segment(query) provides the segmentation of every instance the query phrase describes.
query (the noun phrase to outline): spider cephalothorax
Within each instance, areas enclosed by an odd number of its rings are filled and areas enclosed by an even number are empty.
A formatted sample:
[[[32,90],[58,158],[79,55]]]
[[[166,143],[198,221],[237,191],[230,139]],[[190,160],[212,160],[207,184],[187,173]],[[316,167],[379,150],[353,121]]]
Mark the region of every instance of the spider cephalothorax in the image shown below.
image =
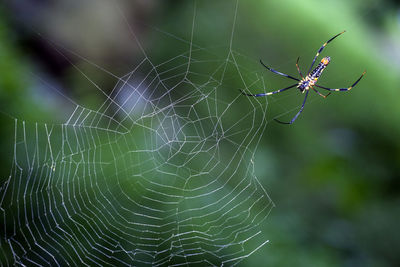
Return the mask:
[[[348,91],[354,87],[361,79],[365,73],[365,70],[362,74],[350,87],[344,88],[337,88],[335,89],[322,86],[316,84],[318,80],[322,73],[330,62],[330,57],[324,57],[315,69],[311,70],[314,65],[315,61],[327,44],[337,37],[345,32],[345,30],[333,37],[323,44],[317,52],[314,58],[306,76],[304,77],[301,72],[298,64],[299,58],[297,58],[296,65],[298,72],[302,79],[295,78],[289,75],[282,73],[271,68],[267,66],[260,60],[261,64],[266,68],[274,73],[297,81],[297,83],[285,88],[277,90],[272,92],[256,94],[248,94],[243,91],[242,92],[244,95],[257,97],[270,95],[278,93],[294,87],[297,87],[302,93],[306,93],[301,107],[297,114],[294,116],[290,122],[282,122],[276,119],[275,120],[280,123],[287,124],[292,124],[297,118],[303,110],[310,89],[314,90],[318,94],[323,97],[326,98],[330,93],[326,95],[321,94],[315,87],[330,91]]]

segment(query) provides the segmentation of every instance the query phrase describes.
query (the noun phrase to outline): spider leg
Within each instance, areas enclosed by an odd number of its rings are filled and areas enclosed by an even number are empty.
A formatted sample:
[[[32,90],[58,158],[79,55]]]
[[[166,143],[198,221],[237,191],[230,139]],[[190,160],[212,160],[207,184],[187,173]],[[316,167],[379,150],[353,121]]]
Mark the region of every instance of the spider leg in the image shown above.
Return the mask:
[[[283,122],[279,120],[275,119],[273,119],[279,123],[284,124],[292,124],[297,118],[301,113],[303,111],[306,101],[309,91],[308,89],[305,96],[301,107],[297,114],[294,116],[290,122]]]
[[[346,31],[342,31],[342,32],[336,35],[323,44],[317,52],[315,56],[309,69],[307,74],[309,74],[316,60],[316,59],[328,43],[335,39],[337,37],[345,32]]]
[[[350,90],[359,82],[366,72],[364,71],[362,74],[350,87],[346,88],[336,88],[336,89],[324,87],[319,85],[313,85],[315,86],[326,90],[333,91],[348,91]]]
[[[243,91],[244,90],[239,90],[243,95],[257,97],[266,96],[274,94],[279,93],[288,89],[295,87],[297,84],[297,83],[295,84],[285,88],[270,92],[266,93],[254,94],[248,94]]]
[[[304,79],[304,78],[299,68],[298,62],[299,62],[300,57],[298,57],[296,63],[296,65],[298,72],[303,79]]]
[[[277,71],[267,66],[263,63],[261,59],[260,58],[260,63],[267,69],[276,74],[292,79],[297,81],[301,81],[300,80],[291,76]]]
[[[317,93],[324,98],[328,97],[331,93],[330,91],[327,95],[324,95],[318,91],[318,90],[313,87],[311,88]]]

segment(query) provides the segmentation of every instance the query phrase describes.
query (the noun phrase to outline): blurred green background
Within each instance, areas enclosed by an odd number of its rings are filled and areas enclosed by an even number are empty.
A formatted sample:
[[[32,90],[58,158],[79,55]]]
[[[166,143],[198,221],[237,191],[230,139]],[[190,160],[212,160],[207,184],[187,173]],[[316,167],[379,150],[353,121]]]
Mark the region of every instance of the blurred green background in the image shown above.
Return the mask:
[[[75,66],[79,67],[108,94],[116,83],[102,72],[91,72],[83,59],[65,50],[70,50],[120,77],[127,73],[140,63],[141,48],[137,46],[130,31],[134,31],[152,62],[162,62],[188,51],[193,21],[197,24],[193,29],[193,44],[215,54],[218,59],[226,58],[229,51],[234,51],[239,61],[240,73],[261,75],[266,88],[248,86],[252,92],[272,91],[290,85],[291,81],[263,69],[258,63],[259,58],[270,66],[289,75],[296,75],[295,61],[299,55],[301,70],[305,73],[317,50],[326,40],[343,30],[348,31],[328,45],[322,54],[333,59],[319,81],[321,85],[333,88],[350,86],[365,69],[367,74],[352,91],[333,94],[326,99],[316,96],[311,97],[299,119],[292,126],[280,125],[271,120],[276,117],[287,121],[295,114],[303,98],[296,89],[267,99],[238,99],[241,108],[229,110],[229,120],[240,120],[247,109],[252,109],[258,103],[267,105],[267,127],[256,149],[254,160],[255,173],[276,206],[262,225],[262,231],[269,243],[240,263],[240,266],[399,266],[400,259],[400,103],[400,4],[393,0],[319,1],[315,0],[239,1],[233,35],[232,31],[236,5],[234,1],[152,1],[41,1],[7,2],[0,5],[0,120],[1,164],[0,168],[2,193],[12,165],[14,144],[14,118],[31,122],[61,123],[67,120],[74,108],[74,102],[96,110],[107,98],[85,82],[86,78]],[[218,93],[229,102],[239,95],[238,89],[244,86],[233,70],[229,72],[229,86],[223,86]],[[208,72],[197,68],[193,71],[200,73]],[[131,28],[125,27],[124,18]],[[196,5],[196,16],[192,15]]]

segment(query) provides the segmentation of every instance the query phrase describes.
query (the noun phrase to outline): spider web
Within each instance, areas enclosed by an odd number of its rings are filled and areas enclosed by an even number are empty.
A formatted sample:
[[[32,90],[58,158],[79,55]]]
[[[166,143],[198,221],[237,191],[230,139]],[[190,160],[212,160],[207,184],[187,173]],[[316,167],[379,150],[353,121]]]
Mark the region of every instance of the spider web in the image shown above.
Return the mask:
[[[128,73],[118,76],[82,56],[59,45],[54,45],[55,49],[66,58],[75,57],[84,61],[98,72],[114,79],[114,87],[110,93],[96,83],[89,72],[70,61],[75,69],[106,100],[98,107],[92,108],[79,104],[68,98],[74,108],[64,123],[38,123],[15,119],[14,154],[10,175],[0,187],[0,218],[3,224],[0,242],[0,257],[2,262],[9,265],[136,265],[171,266],[204,264],[211,265],[234,265],[252,254],[269,241],[260,227],[274,205],[254,173],[254,154],[267,123],[266,117],[267,101],[255,99],[251,102],[238,93],[238,85],[247,90],[265,88],[262,78],[257,72],[251,70],[249,60],[233,49],[233,44],[238,6],[237,2],[234,11],[230,41],[227,46],[206,48],[194,44],[196,13],[195,7],[189,41],[159,30],[158,34],[165,34],[179,44],[187,45],[187,50],[162,62],[155,62],[145,50],[133,31],[132,36],[141,52],[139,63]],[[240,117],[231,116],[239,110]]]

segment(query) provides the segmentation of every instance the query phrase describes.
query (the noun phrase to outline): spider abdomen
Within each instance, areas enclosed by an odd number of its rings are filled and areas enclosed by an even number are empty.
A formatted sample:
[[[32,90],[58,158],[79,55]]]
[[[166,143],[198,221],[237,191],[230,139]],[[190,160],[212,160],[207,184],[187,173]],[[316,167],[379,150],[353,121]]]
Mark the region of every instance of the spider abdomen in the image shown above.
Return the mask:
[[[325,68],[326,68],[330,61],[330,57],[324,57],[321,61],[317,66],[317,67],[310,72],[306,77],[301,80],[300,81],[297,87],[298,87],[301,92],[305,92],[304,91],[309,89],[313,86],[314,86],[318,79],[321,75]]]
[[[318,79],[321,75],[325,68],[326,68],[330,61],[330,57],[324,57],[314,70],[309,74],[311,80],[312,79]]]

